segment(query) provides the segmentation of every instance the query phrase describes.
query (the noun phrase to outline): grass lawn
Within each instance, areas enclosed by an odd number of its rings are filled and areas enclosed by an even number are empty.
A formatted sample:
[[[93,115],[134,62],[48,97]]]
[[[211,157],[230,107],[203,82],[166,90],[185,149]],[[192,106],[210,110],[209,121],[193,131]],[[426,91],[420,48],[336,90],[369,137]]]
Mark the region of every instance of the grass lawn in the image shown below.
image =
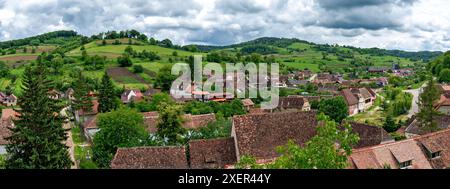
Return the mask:
[[[91,146],[86,144],[84,137],[81,132],[81,129],[77,126],[73,128],[72,127],[71,133],[72,131],[72,136],[75,147],[75,161],[77,161],[80,169],[95,169],[97,168],[96,164],[92,161],[92,150]]]

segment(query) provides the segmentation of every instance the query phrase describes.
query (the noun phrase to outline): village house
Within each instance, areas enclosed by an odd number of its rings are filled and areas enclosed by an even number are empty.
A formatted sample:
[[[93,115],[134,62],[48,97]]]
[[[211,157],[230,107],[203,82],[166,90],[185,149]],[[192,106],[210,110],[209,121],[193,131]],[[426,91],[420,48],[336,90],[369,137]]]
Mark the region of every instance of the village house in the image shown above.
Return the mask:
[[[143,95],[139,89],[126,89],[121,95],[121,101],[125,104],[129,103],[133,101],[134,102],[141,100],[143,97]]]
[[[64,95],[64,99],[65,98],[69,100],[73,100],[75,99],[74,95],[74,91],[75,92],[73,88],[69,88],[65,91]]]
[[[14,124],[13,120],[16,119],[19,114],[15,111],[12,109],[8,109],[10,108],[6,109],[2,109],[2,114],[0,122],[0,155],[6,154],[6,145],[10,143],[5,139],[10,136],[11,136],[11,133],[10,128],[14,128]]]
[[[244,99],[242,100],[241,101],[241,102],[248,113],[249,112],[250,112],[251,109],[254,108],[254,104],[252,100],[250,99]]]
[[[406,127],[405,132],[405,136],[408,138],[410,138],[421,135],[427,134],[431,131],[425,131],[427,130],[420,129],[419,124],[417,119],[413,119],[413,121]],[[450,127],[450,115],[441,115],[433,119],[436,121],[437,127],[440,130],[446,129]]]
[[[6,140],[7,137],[11,136],[11,133],[10,128],[14,127],[11,119],[3,120],[4,119],[0,120],[0,155],[6,154],[6,145],[9,144],[9,141]]]
[[[444,130],[396,142],[390,143],[354,150],[352,154],[349,158],[350,169],[383,169],[387,168],[394,169],[446,169],[450,168],[450,129]]]
[[[17,100],[18,100],[16,96],[13,94],[9,94],[9,95],[5,93],[1,92],[0,93],[0,103],[5,106],[9,107],[10,106],[16,106],[17,104]]]
[[[319,73],[315,79],[314,78],[313,83],[320,84],[330,84],[335,83],[341,81],[343,81],[342,75],[338,74],[323,73]]]
[[[374,126],[355,122],[351,122],[349,123],[351,127],[353,132],[358,133],[358,135],[360,139],[358,143],[354,148],[361,148],[371,146],[388,143],[396,141],[382,128],[378,126]]]
[[[98,100],[95,99],[91,101],[92,103],[92,107],[86,110],[81,109],[76,111],[75,116],[76,123],[77,122],[79,122],[88,120],[98,114],[98,107],[99,105]]]
[[[450,115],[450,92],[444,92],[440,97],[439,101],[435,105],[436,110],[437,110],[443,114],[448,115]]]
[[[311,109],[310,105],[307,99],[300,96],[290,96],[286,97],[280,97],[279,99],[279,103],[276,109],[276,110],[281,111],[310,111]]]
[[[64,95],[65,94],[59,91],[54,89],[52,89],[47,92],[49,98],[52,99],[57,100],[61,99]]]
[[[184,114],[182,117],[184,121],[183,123],[183,127],[187,129],[197,129],[202,127],[206,127],[209,123],[216,121],[214,112],[209,114],[194,115],[188,114]],[[144,120],[144,126],[145,124],[147,130],[151,133],[155,133],[157,131],[157,127],[159,115],[158,112],[145,112],[144,114],[143,112]]]
[[[146,99],[147,100],[151,100],[153,96],[154,95],[161,92],[161,90],[160,89],[150,88],[146,90],[143,95]]]
[[[341,96],[343,96],[349,109],[349,116],[354,115],[365,111],[370,108],[373,104],[376,98],[376,93],[372,90],[369,88],[364,88],[366,87],[362,88],[357,88],[343,89],[341,92]]]
[[[145,147],[123,148],[118,148],[116,153],[111,163],[111,168],[114,169],[185,169],[189,168],[189,167],[186,155],[186,150],[184,146],[167,146],[163,147]]]
[[[390,70],[389,68],[385,67],[369,67],[367,71],[370,73],[385,73]]]

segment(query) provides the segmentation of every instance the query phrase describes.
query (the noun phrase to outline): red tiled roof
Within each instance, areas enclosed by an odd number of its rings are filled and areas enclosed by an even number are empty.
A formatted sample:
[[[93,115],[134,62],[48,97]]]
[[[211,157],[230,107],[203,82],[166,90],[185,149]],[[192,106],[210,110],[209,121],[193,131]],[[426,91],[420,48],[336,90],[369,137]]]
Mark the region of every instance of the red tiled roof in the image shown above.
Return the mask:
[[[188,169],[188,163],[186,157],[185,146],[167,146],[165,147],[146,147],[124,148],[119,148],[116,153],[111,163],[111,168],[114,169]]]
[[[389,135],[383,128],[375,126],[353,122],[352,122],[348,124],[350,124],[352,128],[352,131],[358,134],[360,139],[358,143],[354,148],[361,148],[365,147],[378,145],[384,142],[391,141],[393,140]]]
[[[293,108],[296,109],[302,109],[304,105],[307,100],[305,98],[297,96],[291,96],[289,97],[280,97],[279,102],[278,108],[282,108],[289,109]]]
[[[216,121],[215,120],[215,115],[216,114],[213,113],[209,114],[195,115],[187,114],[183,115],[184,123],[183,122],[183,127],[189,129],[198,129],[198,128],[207,126],[208,123]],[[157,131],[157,127],[159,115],[158,112],[147,112],[142,114],[144,114],[144,124],[149,132],[153,133]]]
[[[10,108],[4,108],[6,109],[2,109],[2,121],[5,121],[11,119],[9,118],[16,119],[20,114],[17,112],[13,110],[15,109]]]
[[[350,89],[343,89],[341,92],[341,94],[344,98],[347,104],[348,105],[350,106],[358,104],[358,100],[354,95]]]
[[[12,132],[11,134],[10,128],[11,128],[13,124],[11,119],[7,119],[9,120],[1,120],[0,123],[0,145],[4,145],[9,144],[9,141],[6,140],[7,137],[11,136]]]
[[[351,165],[350,168],[364,169],[373,168],[382,168],[387,165],[392,168],[399,168],[399,163],[412,160],[411,168],[416,169],[429,169],[433,168],[440,169],[450,167],[450,129],[444,130],[424,135],[401,141],[370,147],[354,150],[349,159]],[[429,155],[436,152],[441,152],[440,157],[433,158]]]
[[[252,100],[250,99],[245,99],[241,100],[241,101],[244,107],[245,106],[253,106],[254,104]]]
[[[190,160],[191,168],[223,168],[227,165],[236,163],[236,159],[234,138],[222,138],[220,139],[214,139],[192,140],[189,142]]]
[[[90,111],[86,111],[86,112],[82,110],[79,110],[78,114],[82,116],[85,115],[94,115],[98,114],[98,107],[99,105],[98,100],[94,99],[96,100],[92,100],[92,105],[93,105]]]
[[[316,116],[316,112],[286,112],[282,113],[254,114],[240,116],[235,116],[233,119],[233,129],[232,134],[235,139],[237,146],[237,156],[248,155],[261,159],[270,159],[278,156],[275,150],[276,147],[286,144],[290,139],[293,140],[298,144],[303,144],[306,142],[316,134],[316,127],[317,123]]]

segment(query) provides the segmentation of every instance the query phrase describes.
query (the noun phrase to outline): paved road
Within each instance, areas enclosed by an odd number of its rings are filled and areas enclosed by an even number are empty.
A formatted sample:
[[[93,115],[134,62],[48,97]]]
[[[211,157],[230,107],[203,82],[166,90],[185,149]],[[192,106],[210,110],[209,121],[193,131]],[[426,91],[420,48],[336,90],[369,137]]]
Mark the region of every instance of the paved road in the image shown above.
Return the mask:
[[[413,99],[412,106],[407,116],[410,117],[411,117],[415,114],[419,112],[418,102],[420,93],[422,92],[422,89],[427,85],[425,84],[419,88],[417,89],[405,90],[403,91],[409,93],[413,95]]]

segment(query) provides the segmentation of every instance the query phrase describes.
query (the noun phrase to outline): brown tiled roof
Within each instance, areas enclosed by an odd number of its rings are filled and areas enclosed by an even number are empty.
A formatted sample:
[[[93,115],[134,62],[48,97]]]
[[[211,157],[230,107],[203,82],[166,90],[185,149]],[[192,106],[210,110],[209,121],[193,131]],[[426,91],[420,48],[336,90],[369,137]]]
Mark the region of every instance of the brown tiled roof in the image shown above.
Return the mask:
[[[270,159],[278,156],[275,150],[276,147],[287,144],[286,143],[291,139],[298,144],[302,145],[310,139],[316,134],[316,127],[317,123],[316,116],[316,112],[285,112],[281,113],[255,114],[240,116],[235,116],[233,119],[233,129],[232,134],[237,144],[237,156],[248,155],[261,159]]]
[[[190,158],[190,162],[191,168],[223,168],[227,165],[236,163],[236,159],[234,138],[223,138],[219,139],[195,140],[191,140],[189,143]]]
[[[114,169],[188,169],[188,163],[186,157],[185,150],[185,146],[167,146],[165,147],[146,147],[124,148],[119,148],[116,153],[111,163],[111,168]]]
[[[306,99],[305,99],[302,97],[294,96],[290,96],[292,97],[280,97],[279,101],[279,105],[278,108],[282,108],[289,109],[293,108],[296,109],[302,109]]]
[[[358,104],[358,100],[355,96],[350,89],[343,89],[341,92],[341,94],[344,98],[346,102],[349,106]]]
[[[358,134],[360,139],[358,143],[354,148],[361,148],[365,147],[378,145],[384,142],[391,141],[393,140],[390,136],[383,128],[375,126],[353,122],[352,122],[348,124],[350,124],[352,128],[353,132],[357,133]]]
[[[90,118],[83,124],[83,128],[86,129],[92,129],[97,128],[97,124],[96,126],[97,120],[97,116],[94,116]]]
[[[427,131],[424,131],[419,128],[417,119],[416,119],[407,127],[405,132],[407,133],[419,135],[427,134]],[[449,128],[450,124],[450,115],[440,115],[442,116],[438,116],[435,120],[439,129],[445,129]]]
[[[216,114],[213,113],[209,114],[195,115],[187,114],[183,115],[184,123],[183,122],[183,127],[189,129],[197,129],[201,127],[204,127],[208,125],[208,123],[216,121],[215,120],[215,115]],[[157,127],[159,115],[158,112],[145,112],[147,113],[143,113],[144,117],[144,123],[146,127],[149,132],[153,133],[157,131]]]
[[[426,157],[422,152],[421,148],[417,145],[416,141],[412,139],[407,140],[384,144],[376,146],[354,150],[352,154],[349,159],[351,161],[352,167],[350,168],[363,169],[372,169],[370,168],[380,169],[387,165],[391,168],[395,169],[399,168],[399,163],[407,161],[412,160],[412,168],[419,169],[428,169],[432,168]]]
[[[10,119],[10,118],[14,119],[18,117],[20,114],[13,109],[11,108],[4,108],[6,109],[2,109],[2,115],[1,117],[2,121],[6,121]]]
[[[412,160],[412,168],[417,169],[429,169],[433,168],[437,169],[448,168],[450,167],[450,129],[446,129],[444,130],[416,137],[401,141],[391,143],[383,144],[376,146],[354,150],[349,159],[352,168],[364,169],[371,168],[383,168],[384,165],[388,165],[392,168],[399,168],[399,163]],[[440,152],[441,152],[440,157],[432,158],[429,153]]]
[[[430,153],[440,152],[440,157],[434,158],[428,157],[430,162],[433,167],[433,168],[438,169],[449,168],[450,166],[450,130],[447,129],[442,131],[430,134],[417,138],[417,142],[422,145],[424,153],[430,156],[429,152]]]
[[[96,100],[92,100],[92,105],[93,105],[91,109],[91,110],[84,112],[86,111],[80,110],[79,110],[78,114],[81,115],[96,115],[98,112],[98,107],[99,105],[98,100],[94,99]]]
[[[253,106],[254,104],[252,100],[250,99],[245,99],[241,100],[241,101],[244,107],[245,106]]]
[[[13,124],[12,123],[12,119],[7,119],[9,120],[0,120],[0,145],[5,145],[9,143],[10,142],[6,140],[7,137],[11,136],[11,132],[9,128],[11,128]]]

